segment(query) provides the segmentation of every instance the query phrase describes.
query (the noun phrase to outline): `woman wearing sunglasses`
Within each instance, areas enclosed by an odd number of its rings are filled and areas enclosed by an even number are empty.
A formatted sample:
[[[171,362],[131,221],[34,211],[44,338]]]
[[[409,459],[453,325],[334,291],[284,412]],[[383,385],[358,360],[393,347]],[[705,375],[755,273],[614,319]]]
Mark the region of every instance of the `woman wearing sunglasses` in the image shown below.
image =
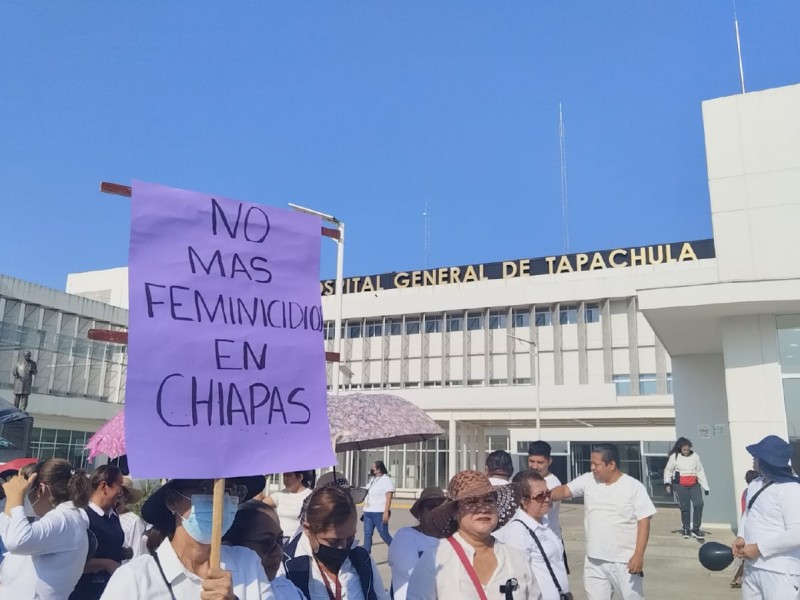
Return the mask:
[[[172,479],[154,492],[142,506],[142,518],[153,526],[148,532],[147,553],[116,569],[107,586],[101,600],[178,600],[202,598],[206,600],[260,600],[267,595],[269,584],[259,556],[247,547],[222,545],[220,568],[213,568],[209,566],[212,536],[213,480]],[[265,477],[227,479],[223,507],[223,535],[230,529],[236,515],[238,504],[258,494],[265,487]]]
[[[558,535],[550,528],[547,517],[551,507],[551,493],[544,478],[537,471],[528,470],[518,473],[512,481],[520,486],[522,493],[520,507],[511,521],[494,535],[503,542],[524,552],[527,557],[538,588],[538,594],[532,597],[541,600],[567,600],[572,598],[569,588],[562,541]]]
[[[406,597],[410,600],[448,600],[455,597],[461,600],[526,600],[536,598],[535,587],[526,557],[518,550],[495,539],[493,532],[515,514],[519,496],[518,487],[514,483],[503,486],[492,486],[487,475],[476,471],[462,471],[454,476],[448,485],[445,502],[430,511],[423,521],[425,531],[439,539],[437,546],[424,552],[410,577]]]

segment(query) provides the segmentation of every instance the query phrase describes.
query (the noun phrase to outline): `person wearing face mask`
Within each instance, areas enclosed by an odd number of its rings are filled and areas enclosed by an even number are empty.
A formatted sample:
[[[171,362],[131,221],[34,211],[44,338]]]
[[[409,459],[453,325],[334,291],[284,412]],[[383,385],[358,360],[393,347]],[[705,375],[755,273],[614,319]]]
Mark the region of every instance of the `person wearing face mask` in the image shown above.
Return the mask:
[[[495,537],[507,544],[524,552],[527,557],[539,592],[533,597],[539,600],[571,600],[562,540],[550,527],[548,516],[551,508],[551,493],[545,480],[537,471],[527,470],[517,474],[513,481],[522,487],[522,499],[520,507],[512,520],[504,527],[495,533]]]
[[[462,471],[454,476],[449,483],[445,501],[427,514],[423,521],[424,531],[440,539],[437,546],[424,552],[413,571],[409,580],[406,597],[410,600],[448,600],[453,597],[462,600],[528,600],[536,598],[535,584],[527,560],[522,552],[499,541],[492,535],[498,526],[505,525],[514,514],[518,505],[520,490],[518,485],[492,486],[486,474],[475,471]]]
[[[18,599],[35,598],[43,600],[67,600],[83,572],[89,548],[89,521],[85,512],[77,506],[87,504],[90,489],[85,472],[74,470],[70,463],[62,459],[50,459],[36,466],[34,472],[28,475],[23,472],[2,484],[8,500],[0,520],[0,532],[8,551],[2,566],[0,598]],[[26,514],[25,506],[28,502],[35,519]]]
[[[684,437],[680,437],[671,451],[663,475],[666,494],[671,496],[674,490],[678,498],[682,521],[682,534],[685,539],[692,537],[702,540],[705,536],[700,529],[704,505],[703,492],[708,496],[710,492],[708,483],[700,457],[692,449],[692,442]],[[692,525],[690,530],[690,512]]]
[[[138,557],[114,571],[101,600],[196,600],[201,597],[205,600],[261,600],[267,594],[269,583],[258,555],[250,549],[242,546],[222,545],[220,568],[211,568],[209,563],[212,537],[213,480],[173,479],[164,484],[145,501],[141,511],[143,519],[152,525],[148,533],[147,554]],[[225,479],[226,487],[223,506],[223,535],[230,529],[236,515],[238,504],[255,496],[265,487],[264,476]]]
[[[367,486],[367,495],[362,517],[364,524],[364,548],[371,553],[373,533],[376,528],[382,540],[390,547],[393,538],[389,532],[388,524],[391,513],[391,505],[395,487],[389,475],[385,465],[382,461],[375,461],[370,468],[371,478]]]
[[[90,530],[97,540],[97,547],[93,557],[86,562],[83,575],[70,596],[70,600],[99,600],[112,574],[126,558],[131,558],[130,548],[123,550],[124,534],[119,517],[115,510],[116,505],[122,491],[123,477],[120,469],[113,465],[102,465],[93,472],[89,480],[91,495],[85,510],[90,522]]]
[[[277,578],[273,580],[269,598],[286,598],[312,600],[388,600],[377,566],[365,549],[354,545],[357,528],[357,511],[349,489],[335,485],[328,485],[315,490],[309,498],[301,535],[284,548],[284,561]]]

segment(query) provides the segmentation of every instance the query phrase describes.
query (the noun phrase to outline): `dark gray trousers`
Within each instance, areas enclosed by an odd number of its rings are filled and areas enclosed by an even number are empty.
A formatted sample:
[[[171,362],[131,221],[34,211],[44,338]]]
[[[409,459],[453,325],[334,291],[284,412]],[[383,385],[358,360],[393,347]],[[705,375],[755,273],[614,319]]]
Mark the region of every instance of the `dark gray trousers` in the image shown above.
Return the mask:
[[[690,487],[686,487],[678,484],[675,488],[679,503],[683,529],[690,529],[690,508],[693,504],[692,528],[699,529],[702,521],[702,516],[704,504],[702,487],[698,483]]]

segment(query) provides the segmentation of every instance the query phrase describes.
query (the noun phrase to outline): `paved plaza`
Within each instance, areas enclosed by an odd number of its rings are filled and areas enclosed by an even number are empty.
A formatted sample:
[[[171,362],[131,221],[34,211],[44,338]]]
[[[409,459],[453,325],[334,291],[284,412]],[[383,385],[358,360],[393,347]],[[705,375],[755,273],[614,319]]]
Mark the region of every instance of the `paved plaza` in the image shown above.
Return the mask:
[[[697,554],[700,544],[696,539],[685,540],[678,534],[672,532],[680,527],[679,509],[659,507],[657,515],[653,518],[650,538],[645,561],[645,596],[651,600],[692,600],[698,598],[709,600],[741,598],[741,591],[730,588],[729,583],[732,578],[734,566],[725,571],[716,573],[705,570],[698,562]],[[561,510],[561,520],[564,531],[566,547],[572,572],[570,576],[571,589],[576,600],[584,600],[582,581],[583,545],[583,504],[563,503]],[[390,578],[390,570],[387,563],[387,548],[376,533],[373,543],[373,554],[378,564],[384,582],[388,588]],[[408,509],[410,503],[404,502],[393,507],[390,529],[393,533],[398,527],[416,524]],[[728,543],[734,538],[730,530],[708,530],[707,540]],[[363,537],[363,530],[360,525],[358,537]]]

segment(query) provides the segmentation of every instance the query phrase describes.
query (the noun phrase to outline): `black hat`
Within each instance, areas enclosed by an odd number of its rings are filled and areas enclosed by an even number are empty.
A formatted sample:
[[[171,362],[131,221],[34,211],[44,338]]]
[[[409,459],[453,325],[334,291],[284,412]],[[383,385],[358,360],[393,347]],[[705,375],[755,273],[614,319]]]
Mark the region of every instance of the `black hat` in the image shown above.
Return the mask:
[[[700,547],[698,555],[700,563],[707,569],[713,571],[721,571],[727,568],[733,562],[734,558],[731,547],[717,542],[707,542]]]
[[[170,530],[174,518],[172,512],[166,505],[166,492],[179,487],[183,484],[195,481],[211,481],[200,479],[172,479],[160,487],[148,497],[141,509],[141,516],[148,523],[161,530]],[[240,500],[243,502],[249,500],[263,491],[266,485],[266,480],[264,476],[251,476],[226,479],[226,485],[243,485],[247,490],[246,496]],[[209,493],[213,493],[210,488]]]

